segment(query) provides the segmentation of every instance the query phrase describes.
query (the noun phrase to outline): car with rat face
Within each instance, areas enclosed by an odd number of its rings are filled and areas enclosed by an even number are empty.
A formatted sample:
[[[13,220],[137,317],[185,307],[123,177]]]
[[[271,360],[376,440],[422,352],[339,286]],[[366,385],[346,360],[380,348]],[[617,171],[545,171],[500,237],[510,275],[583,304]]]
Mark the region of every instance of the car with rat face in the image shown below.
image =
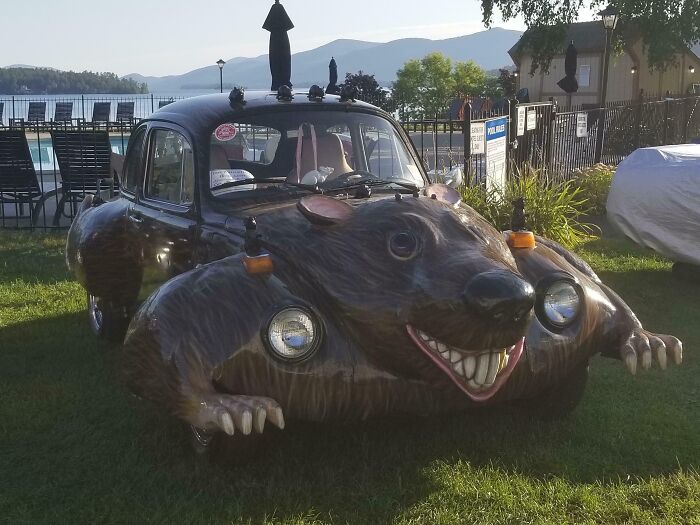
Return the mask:
[[[675,337],[647,332],[627,305],[576,255],[519,227],[500,233],[463,201],[456,189],[430,181],[409,138],[388,113],[348,96],[325,95],[320,88],[298,94],[285,87],[273,92],[204,96],[170,104],[139,124],[133,131],[123,169],[120,196],[109,203],[89,196],[82,204],[67,238],[67,263],[87,292],[90,324],[98,335],[124,342],[120,350],[123,376],[132,391],[187,424],[198,446],[207,448],[215,437],[261,435],[267,423],[283,429],[286,419],[348,422],[391,414],[447,413],[522,400],[549,417],[566,414],[580,401],[586,383],[589,359],[599,353],[622,360],[630,371],[681,360],[682,345]],[[522,202],[513,217],[523,220]]]

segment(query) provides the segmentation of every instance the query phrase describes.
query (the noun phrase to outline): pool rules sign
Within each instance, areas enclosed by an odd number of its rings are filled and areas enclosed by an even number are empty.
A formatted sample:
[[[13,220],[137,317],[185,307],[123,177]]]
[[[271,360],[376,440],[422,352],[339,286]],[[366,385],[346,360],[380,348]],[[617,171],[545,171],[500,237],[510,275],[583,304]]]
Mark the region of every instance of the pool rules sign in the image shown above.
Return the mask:
[[[588,136],[588,113],[576,113],[576,134],[577,138],[584,138]]]
[[[508,127],[508,118],[499,118],[486,122],[486,179],[487,189],[495,189],[504,190],[506,182],[506,154]]]

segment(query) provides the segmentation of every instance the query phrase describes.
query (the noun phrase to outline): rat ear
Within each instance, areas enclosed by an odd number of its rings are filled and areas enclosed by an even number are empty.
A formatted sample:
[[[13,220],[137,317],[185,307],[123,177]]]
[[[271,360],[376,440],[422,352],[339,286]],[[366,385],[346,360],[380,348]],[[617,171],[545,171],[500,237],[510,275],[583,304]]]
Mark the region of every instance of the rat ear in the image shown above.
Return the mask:
[[[330,197],[319,195],[312,195],[302,198],[297,204],[297,208],[311,223],[321,225],[331,225],[343,222],[351,217],[354,212],[354,208],[347,203]]]
[[[429,197],[449,205],[453,207],[457,207],[461,201],[461,196],[457,190],[445,184],[431,184],[424,190],[424,194]]]

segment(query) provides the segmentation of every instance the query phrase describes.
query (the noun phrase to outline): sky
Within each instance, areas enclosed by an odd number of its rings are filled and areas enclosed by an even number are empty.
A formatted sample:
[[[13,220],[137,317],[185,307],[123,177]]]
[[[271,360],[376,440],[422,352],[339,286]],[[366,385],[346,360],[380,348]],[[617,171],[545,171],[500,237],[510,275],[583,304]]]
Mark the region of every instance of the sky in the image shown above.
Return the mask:
[[[216,62],[219,58],[254,57],[267,52],[269,34],[261,28],[273,0],[60,0],[34,0],[30,3],[13,0],[2,8],[3,26],[0,35],[0,66],[23,64],[52,67],[64,70],[110,71],[122,75],[137,73],[152,76],[179,74]],[[339,38],[356,39],[383,42],[409,37],[439,39],[470,34],[484,29],[479,2],[474,0],[354,0],[347,2],[321,2],[310,0],[281,0],[296,27],[290,33],[293,53],[308,50]],[[503,21],[497,17],[493,26],[524,30],[522,20]]]

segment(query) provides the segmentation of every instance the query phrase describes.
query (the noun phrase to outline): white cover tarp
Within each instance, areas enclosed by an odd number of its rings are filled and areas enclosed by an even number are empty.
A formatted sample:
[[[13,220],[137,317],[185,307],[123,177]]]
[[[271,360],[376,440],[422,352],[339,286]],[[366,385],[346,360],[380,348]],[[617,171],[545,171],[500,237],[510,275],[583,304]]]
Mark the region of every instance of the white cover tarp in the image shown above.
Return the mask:
[[[621,163],[614,177],[607,203],[607,214],[611,223],[636,243],[650,248],[674,261],[700,265],[700,145],[691,144],[638,149]]]

